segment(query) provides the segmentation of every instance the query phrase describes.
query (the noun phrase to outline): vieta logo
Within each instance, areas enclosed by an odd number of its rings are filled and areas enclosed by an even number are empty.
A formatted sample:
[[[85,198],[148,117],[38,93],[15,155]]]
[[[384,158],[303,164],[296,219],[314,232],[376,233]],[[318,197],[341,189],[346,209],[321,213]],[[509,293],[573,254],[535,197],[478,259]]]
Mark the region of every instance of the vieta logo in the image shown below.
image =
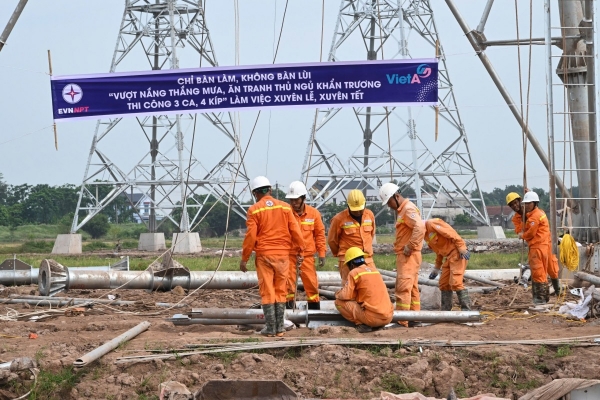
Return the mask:
[[[416,69],[416,73],[414,74],[398,75],[400,74],[385,74],[389,84],[421,84],[421,78],[427,78],[431,75],[432,71],[431,67],[427,64],[420,64]]]

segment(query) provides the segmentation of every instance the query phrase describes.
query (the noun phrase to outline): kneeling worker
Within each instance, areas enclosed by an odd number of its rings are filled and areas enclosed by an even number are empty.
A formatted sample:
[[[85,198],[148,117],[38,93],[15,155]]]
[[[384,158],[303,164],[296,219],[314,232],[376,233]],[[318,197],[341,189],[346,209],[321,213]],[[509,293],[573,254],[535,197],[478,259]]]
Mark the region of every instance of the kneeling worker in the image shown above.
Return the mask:
[[[435,280],[441,268],[441,276],[439,280],[439,288],[441,292],[441,311],[452,311],[452,304],[453,290],[457,294],[462,311],[470,311],[471,308],[468,290],[464,288],[463,279],[470,253],[467,249],[465,242],[455,230],[448,224],[444,221],[438,218],[428,220],[424,221],[425,227],[425,240],[431,250],[436,253],[435,268],[428,277]]]
[[[358,325],[359,332],[367,332],[374,328],[381,327],[391,322],[393,317],[393,307],[388,294],[386,286],[378,270],[366,265],[365,258],[366,254],[358,247],[352,247],[345,251],[345,263],[350,271],[344,287],[336,293],[335,306],[344,318]]]

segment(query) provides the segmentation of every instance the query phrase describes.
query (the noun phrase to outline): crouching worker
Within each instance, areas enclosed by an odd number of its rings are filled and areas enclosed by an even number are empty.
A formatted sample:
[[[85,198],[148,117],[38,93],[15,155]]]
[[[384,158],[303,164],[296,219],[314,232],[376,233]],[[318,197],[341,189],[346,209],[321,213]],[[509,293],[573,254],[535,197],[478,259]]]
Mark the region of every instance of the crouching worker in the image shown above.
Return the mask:
[[[388,294],[386,286],[378,270],[367,265],[365,259],[366,254],[359,247],[351,247],[345,253],[345,263],[350,271],[344,287],[336,293],[335,306],[344,318],[356,324],[359,332],[368,332],[375,328],[382,327],[392,321],[393,315],[393,307]]]
[[[457,294],[462,311],[471,311],[471,305],[468,290],[464,288],[463,279],[467,264],[470,257],[470,253],[467,249],[465,242],[460,236],[451,226],[441,219],[436,218],[424,221],[426,233],[425,234],[425,240],[431,250],[436,253],[435,268],[429,276],[429,279],[435,279],[441,270],[441,276],[439,282],[439,288],[441,292],[441,311],[452,311],[452,305],[453,291]]]

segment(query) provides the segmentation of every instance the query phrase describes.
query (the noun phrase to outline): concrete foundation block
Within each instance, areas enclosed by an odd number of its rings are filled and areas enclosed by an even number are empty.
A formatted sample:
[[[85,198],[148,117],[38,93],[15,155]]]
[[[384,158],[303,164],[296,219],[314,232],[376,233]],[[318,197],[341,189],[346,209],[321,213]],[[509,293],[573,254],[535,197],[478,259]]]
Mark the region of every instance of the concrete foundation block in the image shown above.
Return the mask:
[[[59,234],[55,242],[52,250],[52,254],[82,254],[82,234]]]
[[[506,238],[503,228],[500,226],[480,226],[482,227],[477,227],[478,239],[502,239]]]
[[[138,250],[143,251],[157,251],[166,250],[166,247],[164,233],[141,233],[138,244]]]
[[[186,254],[199,253],[202,249],[202,248],[198,232],[185,232],[181,233],[174,233],[172,241],[173,253],[178,254]]]

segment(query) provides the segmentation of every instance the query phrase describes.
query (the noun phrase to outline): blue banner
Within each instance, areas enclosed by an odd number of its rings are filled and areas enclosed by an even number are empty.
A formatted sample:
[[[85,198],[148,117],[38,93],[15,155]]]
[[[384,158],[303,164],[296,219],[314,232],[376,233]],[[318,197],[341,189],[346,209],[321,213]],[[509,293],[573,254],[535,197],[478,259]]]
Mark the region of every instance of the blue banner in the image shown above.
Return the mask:
[[[438,66],[436,58],[416,60],[394,60],[299,64],[288,64],[167,70],[146,72],[119,73],[52,77],[51,84],[54,120],[93,118],[104,116],[119,117],[130,115],[165,114],[287,107],[345,107],[368,106],[436,105],[438,100]]]

